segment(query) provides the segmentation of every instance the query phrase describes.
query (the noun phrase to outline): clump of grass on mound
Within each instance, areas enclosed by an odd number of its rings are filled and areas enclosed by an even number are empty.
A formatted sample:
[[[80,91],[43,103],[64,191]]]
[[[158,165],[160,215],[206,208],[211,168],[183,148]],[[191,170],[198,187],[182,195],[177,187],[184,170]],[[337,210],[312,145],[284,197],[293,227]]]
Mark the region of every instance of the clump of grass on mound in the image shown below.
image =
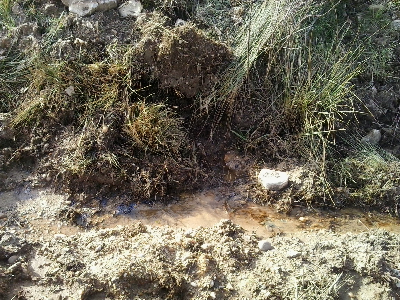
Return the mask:
[[[164,103],[147,103],[140,95],[140,80],[131,76],[134,71],[129,64],[129,57],[117,59],[118,50],[113,48],[113,61],[93,64],[83,64],[78,62],[43,64],[31,70],[31,82],[22,104],[14,113],[12,125],[22,132],[40,136],[49,134],[53,136],[50,147],[42,145],[41,153],[48,155],[41,158],[41,172],[48,172],[49,176],[72,192],[84,191],[90,192],[102,187],[103,192],[112,191],[116,186],[122,192],[129,192],[135,199],[165,196],[169,190],[183,189],[193,183],[197,167],[188,150],[187,136],[181,118]]]
[[[347,195],[342,201],[346,204],[357,206],[369,206],[381,209],[393,213],[399,213],[400,195],[400,161],[395,157],[376,146],[356,142],[353,146],[354,149],[359,149],[355,153],[342,160],[337,161],[332,163],[332,169],[329,175],[331,180],[341,191],[338,196]]]
[[[178,153],[186,138],[186,134],[183,129],[183,120],[176,115],[171,109],[166,108],[164,104],[147,104],[144,102],[138,102],[128,107],[128,113],[124,128],[125,132],[131,137],[134,145],[139,148],[144,149],[145,152],[150,151],[156,153],[165,152],[174,153]]]

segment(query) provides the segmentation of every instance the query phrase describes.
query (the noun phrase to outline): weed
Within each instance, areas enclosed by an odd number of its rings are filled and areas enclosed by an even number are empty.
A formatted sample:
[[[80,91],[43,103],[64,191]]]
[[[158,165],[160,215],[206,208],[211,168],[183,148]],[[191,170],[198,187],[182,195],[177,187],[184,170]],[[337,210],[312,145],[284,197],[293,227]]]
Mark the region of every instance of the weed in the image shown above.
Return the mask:
[[[9,112],[16,108],[19,102],[18,99],[20,93],[20,89],[25,85],[26,81],[26,76],[28,72],[29,61],[25,59],[15,51],[13,53],[9,52],[5,57],[0,58],[0,112]]]
[[[220,87],[206,101],[206,103],[215,103],[217,100],[217,111],[213,126],[213,132],[219,124],[223,115],[231,107],[251,69],[256,61],[262,53],[271,51],[275,52],[282,47],[282,41],[288,33],[288,28],[292,28],[297,26],[296,17],[300,15],[304,14],[305,2],[293,3],[295,2],[284,0],[277,1],[266,1],[255,8],[251,16],[249,16],[247,24],[244,25],[235,38],[234,47],[234,51],[235,59],[223,74]]]
[[[14,0],[0,0],[0,28],[5,29],[9,28],[14,26],[14,21],[11,15],[11,11]]]
[[[354,154],[342,160],[337,161],[332,166],[332,170],[330,173],[330,179],[335,185],[347,190],[349,197],[347,200],[350,204],[374,206],[374,207],[386,209],[392,212],[396,210],[396,204],[394,200],[399,197],[398,188],[400,184],[400,162],[397,158],[378,147],[361,143],[359,138],[353,136],[351,146],[355,150]]]
[[[125,131],[132,140],[133,144],[140,149],[142,149],[146,152],[148,151],[161,153],[165,153],[169,152],[174,153],[178,153],[185,140],[185,133],[182,126],[182,119],[178,118],[173,112],[162,104],[151,104],[149,105],[144,102],[139,102],[129,106],[127,114],[127,119],[124,128]]]

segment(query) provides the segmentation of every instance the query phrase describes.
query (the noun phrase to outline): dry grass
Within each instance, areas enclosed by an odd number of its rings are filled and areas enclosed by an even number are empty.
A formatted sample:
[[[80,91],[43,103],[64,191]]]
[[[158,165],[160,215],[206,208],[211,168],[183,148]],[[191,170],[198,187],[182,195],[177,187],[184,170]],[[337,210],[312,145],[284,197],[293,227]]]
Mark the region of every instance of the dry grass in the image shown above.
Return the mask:
[[[183,129],[183,120],[176,115],[173,111],[162,104],[147,104],[144,102],[138,102],[128,107],[127,115],[124,127],[124,130],[132,140],[134,146],[145,151],[145,152],[149,151],[157,153],[178,153],[182,145],[184,145],[187,138],[184,130]]]

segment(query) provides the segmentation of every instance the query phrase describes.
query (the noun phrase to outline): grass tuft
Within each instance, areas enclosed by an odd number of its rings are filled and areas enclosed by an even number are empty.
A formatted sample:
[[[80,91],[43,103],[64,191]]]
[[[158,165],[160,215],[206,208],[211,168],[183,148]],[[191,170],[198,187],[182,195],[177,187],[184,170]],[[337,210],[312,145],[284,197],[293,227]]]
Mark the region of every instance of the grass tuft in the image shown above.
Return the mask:
[[[183,120],[177,117],[175,113],[162,104],[147,104],[144,102],[136,102],[128,108],[126,121],[124,126],[124,130],[132,140],[133,144],[146,152],[149,151],[157,153],[178,153],[186,138],[186,134],[183,129]]]

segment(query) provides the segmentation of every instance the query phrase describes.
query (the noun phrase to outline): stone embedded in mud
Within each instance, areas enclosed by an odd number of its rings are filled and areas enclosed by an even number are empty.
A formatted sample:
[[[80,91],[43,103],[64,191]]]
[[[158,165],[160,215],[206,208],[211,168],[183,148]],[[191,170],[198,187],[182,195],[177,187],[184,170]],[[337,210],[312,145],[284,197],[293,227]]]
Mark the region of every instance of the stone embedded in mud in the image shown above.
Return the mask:
[[[138,17],[140,14],[143,8],[143,7],[140,1],[135,0],[131,0],[124,3],[120,6],[119,5],[118,11],[120,15],[122,18],[131,17]]]
[[[268,251],[273,249],[273,248],[270,242],[266,240],[261,240],[260,242],[259,240],[258,246],[261,251]]]
[[[275,191],[281,190],[287,186],[289,181],[289,175],[285,172],[278,171],[270,169],[263,169],[259,172],[258,176],[258,180],[261,185],[266,189],[272,190]]]
[[[63,4],[69,7],[69,11],[78,15],[79,16],[87,16],[92,14],[96,12],[105,11],[112,9],[117,7],[117,0],[62,0]]]

